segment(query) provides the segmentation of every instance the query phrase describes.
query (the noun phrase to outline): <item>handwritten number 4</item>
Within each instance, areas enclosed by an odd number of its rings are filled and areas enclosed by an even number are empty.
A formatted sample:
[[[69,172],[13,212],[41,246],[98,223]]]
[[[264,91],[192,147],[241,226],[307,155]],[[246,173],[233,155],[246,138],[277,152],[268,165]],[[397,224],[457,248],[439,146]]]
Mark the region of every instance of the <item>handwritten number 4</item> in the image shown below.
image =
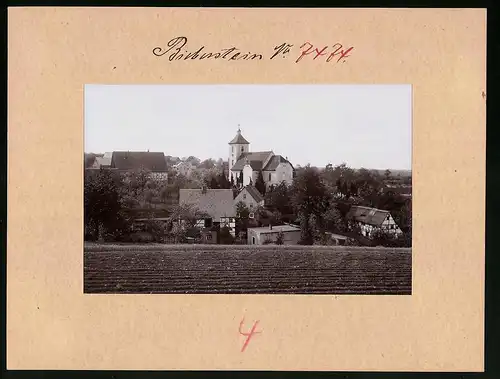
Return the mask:
[[[261,333],[261,331],[256,331],[257,325],[259,322],[259,320],[255,321],[255,322],[250,332],[246,333],[242,331],[242,327],[244,323],[244,318],[243,318],[240,323],[239,328],[239,333],[244,336],[247,337],[242,347],[241,352],[244,352],[251,338],[254,334]]]

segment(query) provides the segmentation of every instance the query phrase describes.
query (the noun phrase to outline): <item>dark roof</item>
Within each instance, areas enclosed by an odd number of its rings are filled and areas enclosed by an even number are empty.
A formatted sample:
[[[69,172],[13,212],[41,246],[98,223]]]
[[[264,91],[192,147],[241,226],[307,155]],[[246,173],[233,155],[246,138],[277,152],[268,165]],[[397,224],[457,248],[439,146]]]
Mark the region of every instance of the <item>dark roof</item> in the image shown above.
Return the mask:
[[[238,160],[231,169],[231,171],[242,171],[245,166],[247,159],[252,169],[257,171],[262,170],[264,163],[269,156],[274,153],[271,151],[265,151],[261,152],[242,153]]]
[[[241,131],[239,128],[237,134],[229,143],[230,144],[249,144],[249,142],[241,135]]]
[[[289,161],[280,155],[274,155],[267,164],[265,168],[262,170],[268,171],[272,171],[276,170],[276,169],[280,163],[288,163],[293,167]]]
[[[379,227],[384,221],[390,213],[389,211],[373,208],[361,206],[352,206],[347,214],[347,218],[350,219],[367,224]]]
[[[236,213],[233,202],[233,189],[206,189],[205,192],[201,189],[180,189],[179,194],[179,204],[189,204],[193,205],[201,211],[207,213],[217,222],[222,217],[235,217]]]
[[[167,171],[167,167],[164,154],[163,152],[138,152],[116,151],[112,153],[111,167],[121,170],[134,170],[144,168],[151,171],[158,172]]]
[[[240,193],[246,190],[253,199],[258,203],[264,200],[264,198],[257,188],[251,185],[248,185],[244,187]]]

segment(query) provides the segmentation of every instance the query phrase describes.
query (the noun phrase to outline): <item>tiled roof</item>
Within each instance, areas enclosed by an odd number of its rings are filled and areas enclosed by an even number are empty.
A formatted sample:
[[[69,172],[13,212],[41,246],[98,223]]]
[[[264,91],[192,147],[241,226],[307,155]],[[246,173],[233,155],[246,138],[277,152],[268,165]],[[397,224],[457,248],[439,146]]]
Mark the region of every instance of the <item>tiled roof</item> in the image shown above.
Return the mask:
[[[251,185],[247,185],[243,190],[246,190],[253,199],[258,203],[264,200],[264,198],[257,188]]]
[[[233,202],[233,189],[205,189],[205,193],[203,189],[180,189],[179,194],[179,204],[191,204],[198,208],[200,211],[208,213],[216,222],[222,217],[235,217],[236,213]]]
[[[347,215],[347,219],[353,219],[356,221],[375,226],[380,227],[384,221],[390,213],[389,211],[373,208],[361,206],[352,206],[349,211]]]
[[[280,155],[274,155],[263,169],[265,171],[272,171],[276,170],[276,169],[280,163],[288,163],[293,167],[289,161]]]
[[[266,160],[274,152],[270,151],[262,151],[264,152],[259,152],[243,153],[238,160],[231,169],[231,171],[242,171],[245,165],[247,160],[254,171],[258,171],[263,169],[263,164]]]
[[[249,143],[241,134],[241,130],[238,130],[237,135],[228,143],[231,144],[249,144]]]
[[[121,151],[117,152],[115,151],[112,156],[111,167],[121,170],[134,170],[142,168],[157,172],[167,171],[167,167],[164,154],[163,152],[135,152]]]

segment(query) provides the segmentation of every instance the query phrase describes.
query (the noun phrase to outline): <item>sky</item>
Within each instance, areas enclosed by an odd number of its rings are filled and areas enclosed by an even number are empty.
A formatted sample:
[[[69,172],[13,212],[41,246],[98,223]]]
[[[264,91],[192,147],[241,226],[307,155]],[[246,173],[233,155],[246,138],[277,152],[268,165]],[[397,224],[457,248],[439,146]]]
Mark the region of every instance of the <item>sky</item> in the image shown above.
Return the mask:
[[[352,168],[393,169],[411,169],[411,85],[85,85],[85,152],[101,153],[115,151],[159,151],[171,156],[186,157],[193,155],[201,159],[218,158],[228,159],[229,141],[235,137],[238,127],[250,144],[250,151],[272,151],[289,159],[293,165],[310,165],[323,167],[329,163],[334,165],[345,163]]]

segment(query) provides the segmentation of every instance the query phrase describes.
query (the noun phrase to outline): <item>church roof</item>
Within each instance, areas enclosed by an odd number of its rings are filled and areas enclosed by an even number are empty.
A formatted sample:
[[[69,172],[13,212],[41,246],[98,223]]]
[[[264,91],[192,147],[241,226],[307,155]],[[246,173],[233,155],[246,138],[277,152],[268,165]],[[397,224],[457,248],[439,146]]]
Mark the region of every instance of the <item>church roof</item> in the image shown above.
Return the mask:
[[[240,157],[236,163],[235,163],[231,169],[231,171],[242,171],[246,164],[247,160],[254,171],[262,170],[264,163],[269,156],[274,153],[271,151],[264,151],[262,152],[258,152],[242,153]]]
[[[249,142],[241,135],[241,131],[239,128],[237,134],[229,143],[230,144],[249,144]]]
[[[280,163],[288,163],[293,167],[289,161],[280,155],[274,155],[263,169],[265,171],[274,171]]]

